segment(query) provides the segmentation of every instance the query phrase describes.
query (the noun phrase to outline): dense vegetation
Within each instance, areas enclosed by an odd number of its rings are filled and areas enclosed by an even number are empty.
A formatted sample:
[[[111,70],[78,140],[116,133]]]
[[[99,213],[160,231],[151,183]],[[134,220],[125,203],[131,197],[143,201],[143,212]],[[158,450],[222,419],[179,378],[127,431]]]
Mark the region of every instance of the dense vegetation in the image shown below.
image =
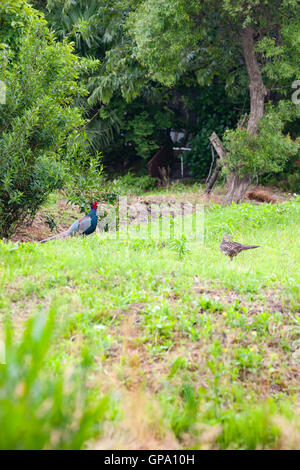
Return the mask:
[[[131,168],[139,174],[145,174],[147,162],[161,146],[171,146],[170,129],[184,129],[187,133],[183,145],[189,139],[192,151],[186,158],[192,175],[203,178],[207,176],[211,160],[208,136],[215,130],[221,139],[226,129],[232,129],[225,137],[231,160],[224,170],[228,175],[237,169],[241,177],[251,174],[251,179],[263,176],[263,182],[280,171],[287,190],[297,190],[298,176],[288,178],[294,171],[298,145],[290,141],[288,133],[295,139],[298,135],[299,119],[296,106],[289,106],[292,90],[292,82],[298,78],[299,44],[298,1],[280,1],[269,8],[267,1],[259,8],[254,0],[244,10],[241,2],[206,2],[191,2],[167,0],[112,2],[101,0],[76,1],[52,0],[36,0],[32,5],[44,13],[49,26],[59,41],[73,42],[76,54],[89,60],[94,58],[94,65],[81,78],[81,84],[87,88],[88,96],[76,97],[75,102],[87,120],[85,131],[92,152],[101,151],[107,173],[111,174],[127,172]],[[248,88],[247,60],[240,46],[242,28],[248,24],[255,25],[254,35],[256,56],[263,82],[269,93],[265,100],[274,104],[266,119],[268,130],[272,129],[273,140],[266,142],[264,137],[257,137],[254,152],[245,129],[234,131],[239,120],[247,113],[251,119],[254,112]],[[197,15],[203,15],[203,25],[196,22]],[[142,42],[144,37],[152,37],[151,41]],[[245,149],[244,155],[240,154],[241,147]],[[280,146],[280,153],[274,152]]]
[[[111,2],[109,8],[104,0],[70,1],[57,0],[33,2],[34,9],[23,0],[1,3],[1,62],[0,79],[6,86],[7,94],[0,116],[1,185],[0,190],[1,236],[8,237],[21,222],[33,216],[52,190],[64,187],[74,188],[79,175],[91,168],[100,170],[99,154],[108,174],[127,172],[131,167],[139,174],[145,174],[147,162],[160,147],[172,148],[170,130],[185,130],[184,139],[175,145],[190,143],[192,150],[186,158],[192,175],[205,178],[210,168],[209,136],[214,131],[224,138],[227,157],[223,164],[225,176],[229,183],[228,202],[242,200],[249,185],[255,178],[271,176],[275,173],[294,171],[299,143],[295,140],[299,124],[298,107],[288,101],[292,81],[297,78],[299,55],[298,1],[282,1],[268,9],[267,3],[258,8],[255,2],[249,2],[248,9],[243,8],[242,2],[220,4],[166,0]],[[82,200],[89,200],[85,192],[95,178],[95,171],[87,184],[80,183],[73,200],[80,194]],[[299,182],[298,175],[284,178],[290,189],[296,190]],[[258,120],[264,115],[263,104],[266,94],[273,104],[266,108],[264,117],[258,125]],[[202,24],[195,19],[201,11]],[[241,118],[244,124],[235,129]],[[252,92],[248,93],[248,78]],[[262,98],[259,88],[264,90]]]
[[[0,448],[77,448],[103,431],[101,440],[89,441],[89,447],[108,448],[271,448],[299,448],[299,421],[295,406],[299,392],[299,288],[299,245],[294,233],[299,233],[300,207],[299,198],[283,204],[254,206],[247,204],[225,208],[215,205],[206,209],[205,244],[195,241],[168,243],[168,239],[146,239],[132,227],[131,237],[112,238],[107,235],[53,242],[46,245],[1,243],[1,311],[3,316],[11,314],[16,337],[23,337],[19,346],[10,338],[8,345],[8,368],[0,371],[0,382],[6,384],[0,395],[0,421],[9,416],[10,429],[1,427]],[[260,253],[245,253],[232,262],[219,254],[218,243],[224,231],[233,231],[239,240],[261,244]],[[68,373],[70,384],[63,386],[61,373]]]
[[[83,166],[84,138],[83,127],[85,122],[80,109],[71,105],[75,97],[86,94],[85,87],[78,81],[81,70],[88,67],[87,62],[82,62],[74,55],[72,45],[56,42],[41,15],[23,2],[3,2],[0,6],[0,20],[3,25],[0,32],[1,60],[0,78],[5,80],[7,91],[5,103],[1,104],[0,125],[1,132],[0,147],[0,237],[8,237],[18,225],[36,214],[37,210],[53,190],[65,187],[70,180],[67,170]]]
[[[300,4],[295,0],[8,0],[0,5],[0,449],[160,448],[165,449],[267,449],[300,447],[299,388],[300,335],[299,258],[300,199],[298,195],[300,188],[300,119],[298,97],[300,50]],[[36,242],[53,231],[66,230],[93,201],[98,201],[99,229],[96,235],[53,241],[44,245]],[[241,203],[252,183],[273,184],[290,193],[268,195],[272,204]],[[258,250],[242,253],[232,262],[219,251],[219,243],[226,232],[239,241],[260,246]],[[123,228],[119,216],[120,195],[144,209],[144,220],[139,224],[127,211],[128,231]],[[160,148],[169,155],[159,179],[148,175],[147,163]],[[190,147],[184,156],[189,181],[177,181],[179,164],[172,153],[172,147]],[[219,184],[212,199],[203,196],[207,177],[220,168]],[[200,204],[204,235],[196,240],[188,235],[197,215],[194,204]],[[157,213],[148,228],[150,203],[168,205],[168,216]],[[193,214],[177,217],[184,202],[193,202]],[[31,233],[27,243],[19,243],[27,231]],[[159,231],[168,224],[172,228],[163,235]],[[183,136],[174,143],[172,133]],[[214,131],[220,139],[209,141]]]

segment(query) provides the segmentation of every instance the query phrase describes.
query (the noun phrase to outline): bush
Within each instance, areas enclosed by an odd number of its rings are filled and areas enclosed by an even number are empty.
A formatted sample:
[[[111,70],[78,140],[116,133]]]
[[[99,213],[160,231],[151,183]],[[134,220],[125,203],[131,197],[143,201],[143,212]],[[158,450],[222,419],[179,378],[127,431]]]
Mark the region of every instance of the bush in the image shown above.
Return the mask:
[[[154,190],[157,186],[157,182],[156,178],[151,177],[147,175],[138,177],[134,175],[130,172],[125,175],[120,177],[116,180],[116,184],[119,188],[121,193],[128,193],[141,194],[147,191]]]
[[[103,421],[108,405],[108,397],[103,397],[97,404],[93,404],[90,393],[87,388],[83,385],[86,379],[84,368],[73,373],[67,380],[59,369],[54,372],[49,371],[46,366],[46,356],[49,350],[54,328],[55,310],[53,306],[47,318],[40,315],[28,321],[24,332],[19,342],[13,338],[11,326],[7,325],[6,332],[6,364],[0,366],[0,449],[6,450],[51,449],[81,449],[86,441],[99,432],[99,424]]]
[[[284,135],[283,130],[286,123],[280,113],[270,107],[269,111],[260,121],[258,125],[259,129],[259,133],[251,136],[249,131],[242,128],[238,128],[234,130],[227,130],[224,135],[224,145],[228,152],[228,159],[226,166],[227,171],[237,172],[242,177],[250,174],[254,176],[261,175],[268,172],[278,173],[283,169],[285,164],[290,157],[297,154],[299,145],[299,141],[293,141],[289,135]]]
[[[191,151],[186,153],[185,158],[185,162],[190,170],[192,175],[201,178],[206,178],[209,172],[212,158],[211,151],[211,146],[209,138],[214,131],[220,136],[223,135],[226,129],[233,127],[237,124],[240,112],[239,110],[243,105],[241,97],[228,97],[226,90],[224,85],[218,85],[201,87],[196,96],[191,97],[189,105],[193,112],[197,117],[194,129],[190,129],[195,132],[195,136],[191,142]]]
[[[103,168],[101,161],[102,157],[101,153],[97,152],[95,155],[85,154],[82,158],[80,164],[75,160],[69,162],[68,166],[70,173],[66,186],[66,195],[68,198],[68,202],[78,205],[82,213],[90,210],[90,203],[93,201],[104,201],[106,197],[107,188],[102,174]]]
[[[0,5],[0,22],[5,24],[5,28],[0,30],[0,79],[6,83],[6,102],[1,104],[0,125],[0,237],[9,237],[20,224],[32,218],[51,191],[62,188],[66,175],[67,162],[75,156],[67,153],[72,147],[67,143],[76,137],[84,122],[78,109],[71,106],[72,98],[85,93],[78,82],[80,67],[79,59],[72,53],[72,46],[55,42],[43,19],[22,0],[16,3],[10,0]],[[17,23],[18,39],[17,44],[11,39]],[[22,36],[19,25],[23,25]]]
[[[299,168],[300,156],[300,151],[298,154],[289,159],[286,163],[284,167],[282,172],[276,174],[270,173],[263,175],[260,179],[260,184],[277,186],[287,191],[294,192],[299,192],[300,188],[300,172]]]

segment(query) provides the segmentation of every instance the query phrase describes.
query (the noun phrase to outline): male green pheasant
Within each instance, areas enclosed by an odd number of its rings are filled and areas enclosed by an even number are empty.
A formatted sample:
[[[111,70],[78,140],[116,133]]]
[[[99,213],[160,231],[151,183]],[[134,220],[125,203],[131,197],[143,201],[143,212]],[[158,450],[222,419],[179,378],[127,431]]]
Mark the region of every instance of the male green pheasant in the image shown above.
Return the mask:
[[[96,230],[98,220],[97,213],[97,209],[98,203],[94,201],[91,205],[90,213],[80,219],[79,219],[72,224],[69,229],[64,232],[58,234],[48,238],[40,241],[40,243],[44,243],[56,239],[63,238],[74,235],[76,233],[84,235],[88,235],[92,233]]]

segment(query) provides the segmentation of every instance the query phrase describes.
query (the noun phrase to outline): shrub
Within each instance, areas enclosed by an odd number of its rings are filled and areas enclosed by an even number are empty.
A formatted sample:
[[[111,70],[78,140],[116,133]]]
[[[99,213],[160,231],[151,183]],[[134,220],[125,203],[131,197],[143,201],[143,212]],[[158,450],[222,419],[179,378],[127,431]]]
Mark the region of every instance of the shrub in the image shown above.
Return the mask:
[[[280,114],[270,107],[269,112],[259,121],[259,133],[251,136],[248,130],[242,128],[238,128],[234,130],[227,130],[224,135],[224,145],[228,152],[228,158],[226,166],[227,170],[236,172],[242,177],[248,174],[256,176],[269,172],[276,173],[280,172],[290,157],[297,154],[299,145],[299,141],[293,141],[289,135],[284,135],[283,130],[286,122]]]
[[[67,161],[75,155],[66,155],[71,147],[68,142],[76,137],[84,122],[77,108],[71,106],[72,98],[85,93],[78,81],[81,66],[79,60],[72,52],[72,45],[57,43],[42,18],[23,1],[14,2],[10,0],[0,5],[0,22],[5,24],[5,28],[0,33],[0,79],[6,83],[6,102],[1,104],[0,125],[0,237],[9,237],[18,225],[33,217],[50,192],[62,187],[66,176]],[[17,44],[12,39],[11,31],[15,30],[17,21],[18,39]],[[22,36],[19,25],[23,25]]]
[[[90,203],[93,201],[101,201],[106,200],[107,186],[102,175],[103,167],[101,163],[102,155],[98,152],[94,155],[86,154],[82,156],[81,164],[79,165],[75,158],[75,160],[69,162],[68,167],[70,169],[70,173],[66,187],[66,194],[68,198],[68,201],[79,206],[82,213],[90,210]]]
[[[138,177],[134,175],[130,172],[125,175],[119,177],[116,181],[116,185],[120,188],[120,192],[126,193],[126,194],[131,192],[137,194],[142,194],[142,193],[153,189],[157,187],[157,182],[156,178],[151,177],[147,175]]]
[[[284,166],[283,170],[279,173],[275,174],[271,173],[267,173],[260,178],[260,184],[267,185],[272,185],[277,186],[287,191],[294,192],[299,192],[300,184],[300,171],[299,167],[300,157],[300,151],[298,151],[298,154],[289,159]]]
[[[191,128],[195,135],[191,142],[191,150],[184,155],[185,162],[190,170],[192,175],[202,178],[207,178],[210,169],[212,157],[211,150],[211,146],[209,138],[214,131],[220,136],[223,135],[226,129],[234,127],[237,124],[239,116],[239,108],[242,108],[244,99],[239,96],[229,97],[225,89],[225,85],[218,85],[214,84],[214,86],[204,86],[200,88],[198,92],[193,94],[192,99],[190,97],[189,105],[192,111],[197,117],[196,121]]]

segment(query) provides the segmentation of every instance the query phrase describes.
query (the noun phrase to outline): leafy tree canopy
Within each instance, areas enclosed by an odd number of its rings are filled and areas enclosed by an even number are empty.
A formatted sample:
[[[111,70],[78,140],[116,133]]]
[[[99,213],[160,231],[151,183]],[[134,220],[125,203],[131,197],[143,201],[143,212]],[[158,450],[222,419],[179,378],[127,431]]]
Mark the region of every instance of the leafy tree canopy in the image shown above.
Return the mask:
[[[73,52],[73,45],[66,43],[60,43],[55,40],[42,15],[34,10],[24,1],[10,0],[0,4],[0,24],[6,25],[0,32],[0,78],[6,85],[6,102],[0,105],[0,232],[1,236],[7,236],[25,219],[33,216],[52,190],[62,187],[67,177],[67,170],[74,166],[74,162],[80,163],[84,155],[84,120],[79,109],[73,106],[73,99],[86,95],[87,91],[78,79],[85,66]]]
[[[227,86],[243,89],[249,85],[250,97],[250,112],[246,129],[239,129],[226,133],[226,146],[229,151],[224,163],[230,178],[230,187],[226,201],[242,201],[248,186],[256,175],[272,170],[276,172],[280,171],[288,157],[297,153],[298,143],[283,135],[284,123],[282,119],[290,120],[294,111],[284,117],[274,110],[263,119],[265,100],[273,97],[271,89],[277,81],[280,99],[286,95],[293,79],[297,78],[299,71],[300,50],[299,45],[300,15],[300,3],[295,0],[222,0],[141,0],[127,19],[127,27],[135,42],[135,55],[139,62],[148,69],[152,77],[170,87],[184,77],[187,72],[195,74],[199,84],[212,84],[214,77],[227,76]],[[280,153],[276,156],[279,147]]]
[[[173,84],[187,71],[194,70],[201,85],[211,81],[214,76],[226,72],[229,83],[238,78],[244,63],[241,44],[241,31],[248,25],[252,25],[257,35],[258,44],[256,48],[265,54],[261,59],[270,77],[274,76],[276,69],[278,74],[289,78],[298,74],[299,55],[299,28],[300,6],[298,0],[220,0],[148,0],[140,1],[138,6],[129,16],[127,26],[136,43],[135,54],[139,61],[147,67],[153,77],[167,84]],[[269,62],[269,57],[276,57],[276,61]]]

